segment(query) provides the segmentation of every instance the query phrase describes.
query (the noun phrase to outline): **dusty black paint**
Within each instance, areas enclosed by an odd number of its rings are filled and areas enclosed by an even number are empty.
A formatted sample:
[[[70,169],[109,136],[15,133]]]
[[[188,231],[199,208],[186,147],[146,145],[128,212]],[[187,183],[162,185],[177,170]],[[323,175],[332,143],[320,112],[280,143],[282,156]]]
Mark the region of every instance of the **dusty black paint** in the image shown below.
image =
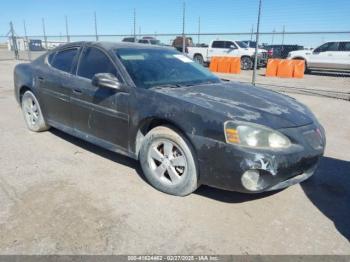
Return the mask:
[[[322,130],[324,140],[324,131],[311,112],[305,107],[290,97],[248,85],[226,82],[179,88],[147,89],[137,88],[114,53],[114,49],[126,47],[141,48],[145,45],[130,44],[94,43],[81,42],[65,45],[57,50],[77,46],[82,53],[86,46],[95,46],[105,51],[116,66],[119,79],[123,85],[123,93],[116,90],[100,89],[92,85],[90,80],[76,76],[78,58],[69,74],[53,68],[47,63],[47,55],[42,56],[30,64],[21,64],[15,67],[15,96],[19,103],[22,88],[30,88],[36,95],[42,107],[46,119],[49,124],[66,132],[111,150],[137,159],[143,137],[152,123],[162,123],[171,124],[187,137],[195,149],[200,171],[200,183],[245,192],[240,181],[241,175],[248,169],[255,168],[265,170],[271,177],[271,186],[303,172],[316,164],[325,148],[314,150],[301,135],[304,131],[318,128]],[[291,139],[293,146],[287,150],[273,151],[243,148],[225,143],[224,124],[226,120],[237,120],[261,124],[280,131]]]

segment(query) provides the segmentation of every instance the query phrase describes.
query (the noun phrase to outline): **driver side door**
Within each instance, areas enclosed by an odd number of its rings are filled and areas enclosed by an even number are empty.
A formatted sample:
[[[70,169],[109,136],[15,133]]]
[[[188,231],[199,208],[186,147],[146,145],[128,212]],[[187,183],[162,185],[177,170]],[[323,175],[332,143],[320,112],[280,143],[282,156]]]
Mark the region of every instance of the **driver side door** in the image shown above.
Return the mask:
[[[114,151],[118,151],[119,147],[126,149],[128,145],[127,138],[129,122],[128,107],[129,95],[126,91],[121,92],[117,89],[97,87],[93,85],[91,81],[95,74],[102,73],[110,73],[116,76],[122,83],[122,80],[115,64],[107,52],[101,48],[90,46],[86,46],[81,55],[76,73],[72,82],[73,87],[71,100],[72,114],[72,119],[75,133],[84,139],[89,140],[96,144],[99,144]]]

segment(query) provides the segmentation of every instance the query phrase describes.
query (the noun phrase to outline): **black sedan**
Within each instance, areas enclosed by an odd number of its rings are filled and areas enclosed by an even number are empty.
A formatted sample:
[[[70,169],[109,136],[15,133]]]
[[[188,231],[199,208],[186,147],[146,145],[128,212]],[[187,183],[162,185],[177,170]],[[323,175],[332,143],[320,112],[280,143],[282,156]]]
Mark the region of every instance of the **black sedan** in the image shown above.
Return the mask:
[[[311,112],[293,98],[249,85],[222,81],[206,69],[174,50],[162,47],[123,43],[77,42],[64,45],[43,55],[31,63],[17,65],[14,74],[16,99],[20,103],[27,127],[36,133],[53,127],[110,150],[139,160],[145,176],[151,185],[166,193],[183,196],[191,193],[201,184],[242,192],[258,192],[280,189],[305,180],[313,174],[325,147],[325,131]]]

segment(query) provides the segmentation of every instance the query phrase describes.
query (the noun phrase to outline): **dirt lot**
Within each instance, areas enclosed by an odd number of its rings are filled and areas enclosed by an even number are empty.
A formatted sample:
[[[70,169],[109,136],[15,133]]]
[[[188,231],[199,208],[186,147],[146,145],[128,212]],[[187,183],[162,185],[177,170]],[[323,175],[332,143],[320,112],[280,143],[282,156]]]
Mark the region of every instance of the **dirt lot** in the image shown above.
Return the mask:
[[[193,194],[184,198],[169,196],[155,190],[144,181],[137,162],[94,146],[55,130],[38,134],[29,132],[25,127],[20,110],[13,96],[12,72],[15,62],[3,60],[0,64],[0,207],[0,254],[142,254],[146,253],[177,254],[350,254],[350,121],[350,102],[322,97],[291,94],[312,109],[326,129],[328,141],[326,153],[316,174],[308,181],[279,192],[252,196],[203,187]],[[308,80],[316,86],[321,82],[325,86],[341,91],[340,86],[350,87],[350,78],[315,77]],[[329,78],[330,84],[324,83]]]

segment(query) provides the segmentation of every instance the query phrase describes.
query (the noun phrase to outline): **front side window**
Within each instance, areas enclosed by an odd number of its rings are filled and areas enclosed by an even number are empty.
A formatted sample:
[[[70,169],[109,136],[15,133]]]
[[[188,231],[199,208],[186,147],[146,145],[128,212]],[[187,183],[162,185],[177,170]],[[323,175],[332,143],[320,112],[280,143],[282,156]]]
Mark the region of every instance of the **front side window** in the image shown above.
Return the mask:
[[[57,52],[53,59],[53,57],[51,57],[51,65],[55,68],[65,72],[71,72],[73,62],[75,58],[78,53],[78,49],[76,48],[72,49],[69,49]]]
[[[208,70],[182,54],[172,50],[163,49],[141,48],[134,49],[132,48],[120,48],[115,51],[118,57],[121,61],[137,87],[149,89],[156,86],[169,85],[173,85],[173,87],[178,87],[186,85],[195,85],[205,83],[216,83],[221,81]]]
[[[236,41],[237,44],[242,48],[248,48],[248,47],[247,43],[240,41]]]
[[[321,52],[334,51],[338,51],[338,43],[336,42],[328,42],[330,43],[326,43],[319,47],[315,49],[316,54],[317,53]]]
[[[78,75],[85,78],[92,79],[95,74],[100,73],[110,73],[116,76],[117,76],[116,68],[115,67],[111,61],[106,55],[105,53],[98,49],[93,47],[88,47],[84,52],[79,64],[78,71]]]

